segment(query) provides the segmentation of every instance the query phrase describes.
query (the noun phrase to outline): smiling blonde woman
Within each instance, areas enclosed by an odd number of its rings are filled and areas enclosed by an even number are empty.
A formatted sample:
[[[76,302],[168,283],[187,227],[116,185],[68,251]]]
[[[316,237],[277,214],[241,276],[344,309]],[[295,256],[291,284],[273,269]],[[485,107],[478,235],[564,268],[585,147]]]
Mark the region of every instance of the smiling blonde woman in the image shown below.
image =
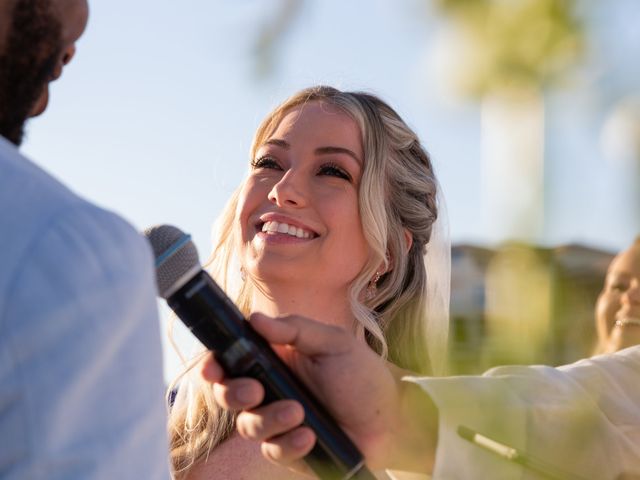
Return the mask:
[[[596,304],[595,312],[598,343],[595,353],[611,353],[625,348],[640,343],[640,237],[638,237],[631,246],[617,255],[610,264],[603,287]]]
[[[389,369],[431,374],[442,373],[448,325],[449,273],[449,246],[440,206],[440,192],[430,159],[415,134],[392,108],[374,95],[319,86],[303,90],[282,103],[259,126],[252,145],[249,174],[232,197],[217,225],[217,238],[208,269],[246,315],[257,311],[272,315],[296,314],[346,328],[389,362]],[[172,463],[177,478],[296,478],[296,474],[264,461],[256,446],[233,434],[233,417],[215,406],[210,385],[202,381],[194,368],[177,380],[177,394],[171,410],[169,427],[172,441]]]

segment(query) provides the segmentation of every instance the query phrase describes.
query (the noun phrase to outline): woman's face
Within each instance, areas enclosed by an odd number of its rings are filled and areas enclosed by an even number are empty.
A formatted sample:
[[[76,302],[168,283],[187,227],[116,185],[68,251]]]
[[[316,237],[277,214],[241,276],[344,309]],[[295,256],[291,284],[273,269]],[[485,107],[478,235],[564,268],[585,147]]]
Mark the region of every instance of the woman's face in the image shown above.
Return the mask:
[[[292,109],[285,115],[275,131],[258,146],[249,176],[242,188],[236,215],[242,238],[241,256],[244,267],[251,276],[263,282],[295,282],[299,285],[309,282],[314,289],[344,290],[363,268],[368,257],[368,247],[362,231],[358,202],[358,191],[363,169],[363,151],[360,131],[355,121],[335,107],[316,101]]]
[[[636,244],[615,257],[608,270],[604,287],[598,299],[596,306],[597,332],[599,340],[607,340],[616,321],[631,318],[640,319],[640,247]]]

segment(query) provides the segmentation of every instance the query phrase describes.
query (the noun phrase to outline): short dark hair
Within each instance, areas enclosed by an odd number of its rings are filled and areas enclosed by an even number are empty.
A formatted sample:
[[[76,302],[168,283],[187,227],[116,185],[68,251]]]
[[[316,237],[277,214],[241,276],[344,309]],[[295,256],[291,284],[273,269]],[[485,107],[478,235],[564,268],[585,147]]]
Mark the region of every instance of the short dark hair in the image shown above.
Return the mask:
[[[42,93],[55,67],[56,60],[62,48],[62,27],[54,12],[51,0],[16,0],[10,15],[10,24],[4,50],[0,56],[0,134],[17,145],[21,143],[24,133],[24,125],[35,103]]]

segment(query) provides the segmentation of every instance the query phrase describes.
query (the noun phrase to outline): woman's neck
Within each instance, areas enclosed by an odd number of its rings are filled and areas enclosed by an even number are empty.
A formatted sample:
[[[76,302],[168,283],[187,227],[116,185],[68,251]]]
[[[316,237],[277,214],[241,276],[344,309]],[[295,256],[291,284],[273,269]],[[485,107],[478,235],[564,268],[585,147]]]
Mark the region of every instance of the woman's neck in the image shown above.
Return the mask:
[[[348,329],[352,328],[356,323],[351,309],[347,290],[331,290],[316,286],[308,285],[282,284],[272,285],[257,284],[253,300],[253,311],[258,311],[273,316],[296,314],[328,324],[338,325]]]

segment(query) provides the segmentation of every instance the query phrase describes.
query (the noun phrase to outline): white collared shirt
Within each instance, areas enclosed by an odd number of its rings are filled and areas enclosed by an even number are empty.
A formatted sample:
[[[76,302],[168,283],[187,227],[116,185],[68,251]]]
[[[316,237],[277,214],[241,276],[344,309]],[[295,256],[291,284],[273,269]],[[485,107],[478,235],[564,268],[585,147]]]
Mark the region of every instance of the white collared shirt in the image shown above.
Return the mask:
[[[0,478],[5,479],[169,479],[165,409],[163,397],[162,359],[151,252],[143,238],[124,220],[81,199],[38,167],[20,155],[14,146],[0,136]]]

